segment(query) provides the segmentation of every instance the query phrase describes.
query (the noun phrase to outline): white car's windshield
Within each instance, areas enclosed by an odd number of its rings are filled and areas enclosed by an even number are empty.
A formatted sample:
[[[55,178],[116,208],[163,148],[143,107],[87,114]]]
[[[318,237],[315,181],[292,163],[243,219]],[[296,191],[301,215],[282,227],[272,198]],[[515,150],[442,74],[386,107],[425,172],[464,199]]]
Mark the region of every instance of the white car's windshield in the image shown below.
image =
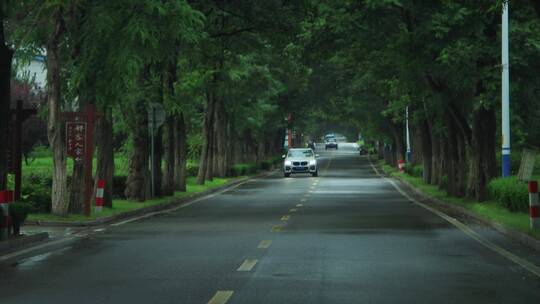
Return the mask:
[[[312,150],[290,150],[288,153],[288,157],[313,157],[313,153]]]

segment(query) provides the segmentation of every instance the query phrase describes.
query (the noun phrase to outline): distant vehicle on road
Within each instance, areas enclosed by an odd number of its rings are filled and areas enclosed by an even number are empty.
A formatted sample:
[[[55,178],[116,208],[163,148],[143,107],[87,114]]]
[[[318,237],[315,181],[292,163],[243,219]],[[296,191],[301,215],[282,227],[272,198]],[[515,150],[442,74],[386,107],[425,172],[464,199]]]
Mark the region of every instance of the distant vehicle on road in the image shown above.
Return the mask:
[[[325,150],[328,150],[330,148],[335,148],[337,151],[338,147],[338,144],[336,139],[334,138],[330,138],[326,140],[325,145]]]
[[[288,151],[287,155],[283,155],[284,160],[283,171],[284,177],[288,177],[294,173],[310,173],[313,177],[318,176],[318,170],[317,159],[318,155],[316,155],[312,149],[308,148],[295,148]]]

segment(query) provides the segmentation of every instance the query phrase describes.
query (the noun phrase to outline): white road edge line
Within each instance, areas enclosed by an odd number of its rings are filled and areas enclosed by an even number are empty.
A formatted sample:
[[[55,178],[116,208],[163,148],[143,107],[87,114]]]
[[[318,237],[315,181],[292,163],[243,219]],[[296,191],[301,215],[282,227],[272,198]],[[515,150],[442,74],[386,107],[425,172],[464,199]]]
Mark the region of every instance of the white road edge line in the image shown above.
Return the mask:
[[[502,256],[540,278],[540,267],[524,259],[519,257],[505,249],[495,244],[484,238],[469,227],[458,220],[449,216],[448,215],[425,204],[420,202],[409,195],[403,190],[392,180],[381,175],[374,165],[370,162],[370,164],[374,171],[384,180],[389,183],[403,196],[417,205],[437,215],[456,227],[468,236],[485,247]]]
[[[8,254],[0,256],[0,262],[3,262],[16,257],[44,248],[69,242],[75,239],[75,237],[69,237],[67,238],[63,238],[58,240],[52,241],[37,245],[24,249]]]
[[[133,218],[123,221],[111,224],[109,226],[120,226],[129,223],[137,221],[157,215],[167,213],[171,213],[183,208],[190,206],[198,202],[206,200],[220,195],[231,190],[257,179],[249,179],[229,187],[225,189],[219,191],[193,200],[189,202],[176,207],[159,211],[154,212],[137,217]],[[275,172],[272,172],[269,174],[262,177],[272,176]]]

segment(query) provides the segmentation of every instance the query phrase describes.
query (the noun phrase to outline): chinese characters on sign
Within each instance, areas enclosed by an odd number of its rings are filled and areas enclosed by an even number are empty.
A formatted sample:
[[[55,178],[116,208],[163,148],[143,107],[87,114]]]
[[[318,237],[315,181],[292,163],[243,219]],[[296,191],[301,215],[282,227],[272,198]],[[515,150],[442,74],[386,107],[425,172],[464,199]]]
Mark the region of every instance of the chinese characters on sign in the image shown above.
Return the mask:
[[[86,143],[86,127],[87,127],[85,122],[66,122],[66,135],[67,155],[73,158],[76,163],[80,163],[84,162],[85,157]]]

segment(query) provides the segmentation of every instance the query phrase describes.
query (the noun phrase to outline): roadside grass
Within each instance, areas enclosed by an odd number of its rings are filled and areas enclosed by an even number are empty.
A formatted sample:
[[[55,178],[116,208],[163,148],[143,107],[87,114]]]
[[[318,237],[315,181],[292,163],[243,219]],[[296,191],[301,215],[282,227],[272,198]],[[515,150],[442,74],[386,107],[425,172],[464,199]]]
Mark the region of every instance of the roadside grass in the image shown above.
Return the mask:
[[[499,205],[493,201],[478,202],[470,199],[448,196],[445,191],[440,189],[435,185],[431,185],[424,183],[422,178],[414,177],[404,173],[400,173],[397,169],[384,163],[384,161],[378,161],[384,171],[391,176],[398,177],[409,183],[426,194],[432,197],[447,203],[459,206],[466,209],[479,216],[490,220],[510,229],[523,232],[540,240],[540,231],[535,231],[530,228],[529,217],[528,213],[516,212],[512,212]]]
[[[175,192],[174,196],[171,196],[148,200],[144,202],[131,201],[127,200],[113,200],[113,208],[103,208],[102,213],[96,213],[92,209],[92,213],[89,217],[82,215],[59,216],[50,214],[29,214],[27,220],[30,221],[50,221],[73,222],[81,222],[90,221],[131,211],[147,207],[171,202],[177,199],[181,198],[215,188],[223,185],[235,179],[215,178],[211,181],[207,181],[204,186],[196,184],[196,177],[188,177],[187,182],[187,192]]]

